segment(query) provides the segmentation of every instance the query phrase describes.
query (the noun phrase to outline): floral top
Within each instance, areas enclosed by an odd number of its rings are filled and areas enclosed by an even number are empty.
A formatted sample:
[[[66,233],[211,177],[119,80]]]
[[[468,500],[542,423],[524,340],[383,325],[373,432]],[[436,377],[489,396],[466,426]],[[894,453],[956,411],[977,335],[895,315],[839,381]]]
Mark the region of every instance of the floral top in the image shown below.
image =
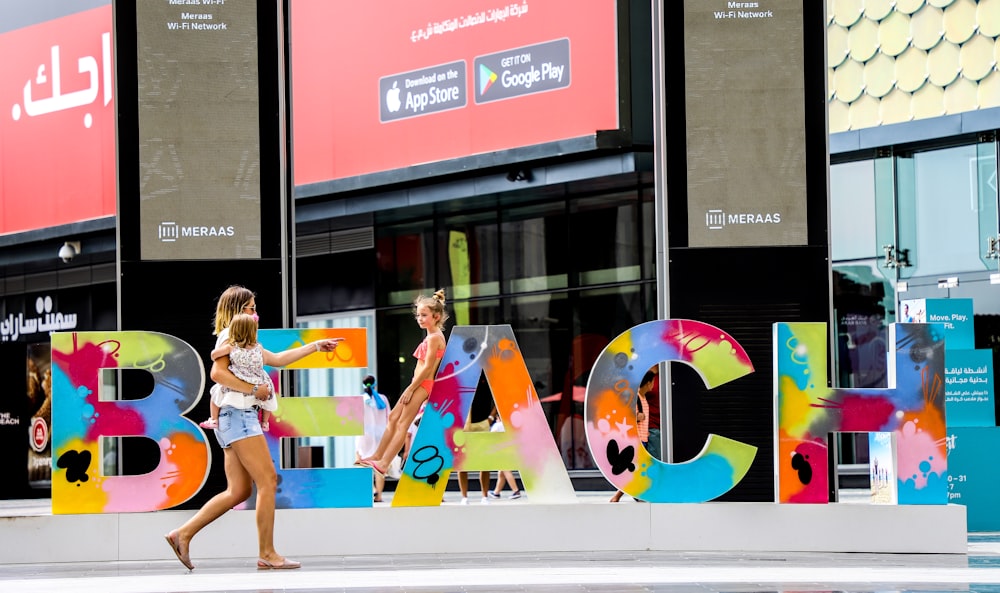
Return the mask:
[[[253,396],[231,390],[223,386],[217,385],[212,388],[213,400],[220,406],[229,406],[240,409],[248,409],[256,405],[266,410],[273,411],[278,408],[277,399],[273,396],[274,389],[272,380],[264,370],[263,357],[263,350],[259,343],[249,348],[243,348],[233,344],[229,357],[230,361],[229,370],[238,378],[253,384],[267,383],[273,395],[267,400],[262,401]]]

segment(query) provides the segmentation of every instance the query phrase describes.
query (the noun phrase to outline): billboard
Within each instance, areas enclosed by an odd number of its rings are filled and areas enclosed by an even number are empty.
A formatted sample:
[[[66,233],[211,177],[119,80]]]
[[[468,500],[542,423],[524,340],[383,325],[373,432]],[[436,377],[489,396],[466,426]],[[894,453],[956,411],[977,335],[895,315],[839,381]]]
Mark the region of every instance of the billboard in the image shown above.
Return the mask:
[[[21,232],[114,215],[116,211],[115,174],[115,139],[114,70],[112,46],[112,20],[110,4],[52,19],[54,8],[46,3],[45,9],[25,5],[17,15],[25,26],[0,32],[0,129],[0,234]],[[80,3],[62,3],[68,9],[79,10]]]
[[[253,259],[261,258],[261,165],[259,107],[257,2],[215,3],[137,2],[135,9],[137,52],[139,186],[128,193],[138,192],[142,260]]]
[[[807,172],[804,13],[803,0],[773,0],[769,2],[710,2],[690,0],[684,2],[684,81],[686,92],[688,227],[690,247],[733,247],[807,244]]]
[[[617,2],[612,0],[517,2],[494,0],[441,0],[431,3],[393,3],[391,10],[381,3],[331,2],[324,0],[290,0],[290,27],[293,163],[294,182],[298,186],[400,169],[412,166],[595,135],[596,131],[619,129],[618,42]]]

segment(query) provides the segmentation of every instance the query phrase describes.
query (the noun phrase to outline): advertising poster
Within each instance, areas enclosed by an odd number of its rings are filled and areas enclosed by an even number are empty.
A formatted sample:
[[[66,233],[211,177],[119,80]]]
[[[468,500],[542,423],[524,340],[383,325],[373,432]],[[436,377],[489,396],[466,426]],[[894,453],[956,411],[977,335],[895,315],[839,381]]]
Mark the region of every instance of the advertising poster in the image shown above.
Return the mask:
[[[947,351],[975,348],[974,317],[973,299],[926,299],[926,323],[940,323],[944,326]]]
[[[993,356],[992,350],[987,349],[969,350],[956,350],[946,349],[946,357],[945,398],[947,423],[949,427],[966,426],[996,426],[994,397]]]
[[[7,31],[0,25],[0,120],[0,226],[0,234],[25,231],[114,215],[116,211],[114,78],[111,4]],[[42,18],[50,18],[56,9],[47,3],[36,3]],[[63,10],[78,10],[79,3],[58,3]]]
[[[50,440],[52,412],[51,348],[49,343],[28,345],[27,350],[27,409],[30,420],[26,437],[29,442],[27,462],[29,486],[34,489],[49,489],[51,485],[51,444]]]
[[[1000,507],[997,503],[997,494],[1000,490],[1000,472],[996,471],[995,451],[1000,450],[1000,430],[995,427],[948,427],[948,499],[950,504],[961,504],[967,507],[968,531],[1000,531]]]
[[[576,138],[593,137],[597,131],[619,129],[617,6],[616,0],[557,0],[509,2],[501,0],[443,0],[421,3],[394,3],[390,11],[381,3],[290,0],[290,21],[293,167],[296,186]]]
[[[895,441],[891,432],[873,432],[868,434],[869,442],[869,459],[871,498],[872,504],[898,504],[897,488],[896,453]]]

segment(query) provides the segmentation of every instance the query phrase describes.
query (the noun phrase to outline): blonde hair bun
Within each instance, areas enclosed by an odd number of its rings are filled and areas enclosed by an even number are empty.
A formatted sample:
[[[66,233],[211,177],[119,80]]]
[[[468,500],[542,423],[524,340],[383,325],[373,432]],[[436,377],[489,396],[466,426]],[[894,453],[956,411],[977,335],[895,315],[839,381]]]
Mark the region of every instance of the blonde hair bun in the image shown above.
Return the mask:
[[[433,298],[443,304],[446,302],[445,291],[444,289],[440,289],[433,293]]]

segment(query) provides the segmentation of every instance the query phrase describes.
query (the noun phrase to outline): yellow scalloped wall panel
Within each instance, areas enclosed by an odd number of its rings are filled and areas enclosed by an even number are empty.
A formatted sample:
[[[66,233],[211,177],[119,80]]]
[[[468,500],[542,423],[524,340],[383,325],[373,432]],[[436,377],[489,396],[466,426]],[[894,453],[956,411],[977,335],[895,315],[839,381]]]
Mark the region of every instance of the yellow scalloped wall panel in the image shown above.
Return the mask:
[[[831,132],[851,130],[1000,106],[1000,0],[827,0],[827,39],[829,124]]]
[[[842,101],[834,100],[829,103],[828,114],[828,127],[830,133],[842,132],[850,130],[849,123],[849,108],[847,104]]]
[[[849,29],[848,34],[848,41],[850,49],[850,58],[863,63],[872,58],[878,50],[878,25],[874,21],[867,19],[863,19]]]
[[[957,81],[947,87],[944,92],[944,101],[945,113],[951,115],[974,110],[978,108],[978,83],[960,77]]]
[[[926,6],[911,17],[912,42],[915,47],[925,50],[929,50],[936,46],[942,39],[944,34],[943,17],[943,11],[938,8],[930,6]]]
[[[868,95],[877,98],[881,98],[890,92],[893,88],[895,84],[895,59],[880,53],[870,60],[864,66],[864,76],[863,80],[865,91]]]
[[[834,4],[834,22],[845,27],[849,27],[856,23],[862,17],[864,10],[864,0],[837,0]]]
[[[899,0],[896,4],[896,9],[906,14],[911,15],[921,9],[924,5],[924,0]],[[835,2],[839,0],[831,0]]]
[[[912,93],[922,87],[926,81],[928,76],[928,60],[926,51],[911,47],[896,58],[896,75],[897,87],[904,91]]]
[[[942,89],[932,84],[926,84],[913,94],[911,105],[911,112],[914,119],[921,119],[941,116],[945,115],[944,104],[944,93]]]
[[[832,24],[827,31],[827,62],[828,68],[832,69],[841,65],[848,57],[850,53],[848,32],[847,28],[841,26],[837,24]]]
[[[850,103],[857,99],[863,92],[863,67],[860,63],[853,61],[847,61],[836,69],[834,75],[834,80],[835,96],[840,100]]]
[[[912,96],[908,93],[895,89],[880,100],[880,119],[883,125],[906,122],[911,120],[912,116],[910,108]]]
[[[977,27],[976,19],[977,7],[975,0],[956,0],[952,5],[945,9],[943,22],[945,39],[956,44],[961,44],[968,40],[976,33]]]
[[[996,66],[993,56],[997,42],[981,35],[977,35],[961,46],[960,53],[960,65],[963,77],[973,81],[979,81],[988,75]]]
[[[895,57],[899,55],[909,47],[911,42],[910,33],[910,17],[903,13],[898,11],[894,11],[886,18],[879,23],[879,31],[878,40],[881,52],[888,55]]]
[[[865,128],[874,127],[880,125],[879,108],[879,100],[867,95],[864,95],[857,100],[851,103],[849,110],[849,117],[850,129],[855,130]]]
[[[957,79],[961,71],[960,60],[960,49],[952,43],[946,41],[939,44],[928,53],[928,76],[931,83],[943,88],[950,84]]]
[[[977,21],[980,34],[990,37],[995,37],[1000,36],[1000,0],[980,0],[977,9]]]
[[[880,21],[888,16],[891,12],[895,3],[894,0],[866,0],[864,7],[864,16],[869,19],[876,21]]]
[[[991,74],[979,82],[977,91],[979,108],[983,109],[996,107],[1000,107],[1000,72],[994,70]]]

